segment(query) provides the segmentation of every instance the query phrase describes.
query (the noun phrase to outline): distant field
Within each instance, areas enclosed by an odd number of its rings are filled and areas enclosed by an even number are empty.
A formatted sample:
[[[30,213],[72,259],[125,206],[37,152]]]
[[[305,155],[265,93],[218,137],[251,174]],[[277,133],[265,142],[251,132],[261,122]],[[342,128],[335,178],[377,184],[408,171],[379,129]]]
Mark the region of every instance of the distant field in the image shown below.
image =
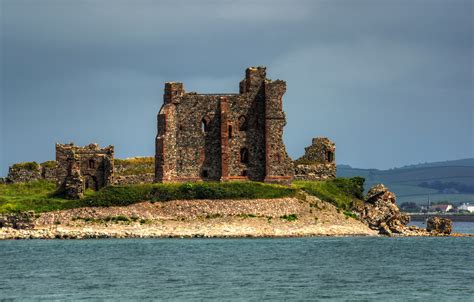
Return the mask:
[[[338,167],[337,173],[338,177],[348,177],[361,176],[366,178],[366,182],[365,189],[367,190],[373,185],[379,183],[383,183],[396,193],[399,203],[408,201],[423,204],[427,202],[429,194],[431,202],[440,201],[463,202],[474,202],[474,193],[468,192],[459,192],[459,194],[445,194],[436,189],[423,187],[419,185],[424,182],[432,183],[438,181],[444,183],[450,183],[452,182],[469,186],[474,186],[474,159],[465,159],[461,160],[432,163],[427,163],[388,170],[362,169],[353,168],[346,166]]]

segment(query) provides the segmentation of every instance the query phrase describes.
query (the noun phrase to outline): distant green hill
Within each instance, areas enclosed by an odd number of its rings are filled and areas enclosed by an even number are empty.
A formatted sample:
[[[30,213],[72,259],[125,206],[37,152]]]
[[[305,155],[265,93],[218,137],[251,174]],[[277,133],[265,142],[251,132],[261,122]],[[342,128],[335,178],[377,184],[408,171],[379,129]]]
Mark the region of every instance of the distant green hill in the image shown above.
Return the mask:
[[[366,190],[376,183],[383,183],[391,189],[397,195],[399,203],[410,201],[420,204],[426,204],[429,197],[432,202],[438,201],[463,202],[474,202],[474,158],[466,159],[441,162],[427,163],[412,165],[387,170],[367,169],[363,169],[353,168],[347,165],[339,165],[337,171],[337,177],[346,177],[361,176],[366,178]]]

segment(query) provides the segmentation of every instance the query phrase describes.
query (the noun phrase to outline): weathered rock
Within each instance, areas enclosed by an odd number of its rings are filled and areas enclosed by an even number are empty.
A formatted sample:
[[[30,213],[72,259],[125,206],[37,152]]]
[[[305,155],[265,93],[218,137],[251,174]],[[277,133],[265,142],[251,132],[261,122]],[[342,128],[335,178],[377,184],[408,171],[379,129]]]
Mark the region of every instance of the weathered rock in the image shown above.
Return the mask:
[[[409,216],[401,213],[395,202],[395,194],[389,191],[385,186],[380,184],[373,187],[369,190],[367,200],[363,207],[360,206],[352,210],[359,212],[360,216],[368,225],[372,229],[377,230],[382,234],[391,236],[393,233],[404,234],[405,231],[410,220]]]
[[[32,229],[34,226],[34,218],[35,214],[32,210],[28,212],[22,212],[18,213],[4,214],[0,215],[0,228],[26,229]]]
[[[435,217],[430,217],[427,221],[427,231],[434,233],[443,234],[451,234],[452,230],[452,222],[451,220],[447,218]]]
[[[380,200],[389,201],[393,203],[397,202],[396,201],[396,195],[392,192],[391,192],[382,184],[377,184],[372,187],[368,192],[366,201],[369,203],[375,203],[375,202]]]

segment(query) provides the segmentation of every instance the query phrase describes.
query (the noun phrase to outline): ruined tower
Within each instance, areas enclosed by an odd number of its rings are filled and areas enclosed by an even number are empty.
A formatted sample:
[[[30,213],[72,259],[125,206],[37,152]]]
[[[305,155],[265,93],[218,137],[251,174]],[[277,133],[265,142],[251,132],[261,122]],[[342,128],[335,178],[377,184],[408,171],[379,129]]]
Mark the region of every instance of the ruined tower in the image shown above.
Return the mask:
[[[325,137],[317,137],[312,139],[312,144],[305,148],[305,154],[295,161],[295,179],[300,180],[322,180],[336,178],[335,145],[332,141]]]
[[[101,188],[112,184],[114,167],[114,146],[109,146],[105,148],[99,148],[98,144],[93,144],[83,147],[76,146],[72,144],[56,144],[56,160],[57,164],[56,173],[56,181],[58,189],[64,193],[68,197],[74,199],[82,197],[86,189],[98,190]]]
[[[155,173],[155,181],[162,182],[198,181],[205,180],[221,181],[234,180],[250,180],[281,183],[289,183],[293,178],[293,164],[286,152],[282,137],[286,121],[282,106],[282,98],[286,90],[286,83],[280,80],[272,81],[266,78],[266,67],[251,67],[246,70],[245,78],[240,82],[240,90],[238,94],[201,94],[193,92],[185,92],[183,83],[171,82],[165,83],[164,102],[158,114],[158,133],[156,138]]]

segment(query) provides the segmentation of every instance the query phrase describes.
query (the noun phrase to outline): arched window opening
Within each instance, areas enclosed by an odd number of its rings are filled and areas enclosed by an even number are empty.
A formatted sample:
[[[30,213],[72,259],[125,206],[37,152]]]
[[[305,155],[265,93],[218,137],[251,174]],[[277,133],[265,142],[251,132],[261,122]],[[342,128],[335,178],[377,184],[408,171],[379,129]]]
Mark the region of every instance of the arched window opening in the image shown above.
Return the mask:
[[[95,161],[92,159],[90,159],[88,163],[89,168],[91,169],[95,169]]]
[[[230,124],[228,127],[228,138],[231,139],[233,134],[232,131],[232,127]]]
[[[334,161],[334,153],[330,151],[327,151],[327,155],[326,157],[328,162],[330,162],[330,163]]]
[[[240,153],[240,162],[244,164],[247,164],[249,161],[249,154],[248,149],[244,147],[245,148],[241,148]]]
[[[204,133],[209,132],[210,128],[210,118],[207,116],[202,119],[202,132]]]
[[[239,119],[239,131],[247,131],[248,125],[247,120],[244,116],[240,116]]]

